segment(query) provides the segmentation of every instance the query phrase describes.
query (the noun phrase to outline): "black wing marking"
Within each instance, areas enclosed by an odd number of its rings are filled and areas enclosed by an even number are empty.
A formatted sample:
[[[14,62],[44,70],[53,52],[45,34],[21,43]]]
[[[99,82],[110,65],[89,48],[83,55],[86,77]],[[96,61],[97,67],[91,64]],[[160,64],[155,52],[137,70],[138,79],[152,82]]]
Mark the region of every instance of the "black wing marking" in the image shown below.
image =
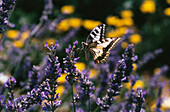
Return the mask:
[[[105,26],[105,24],[101,24],[99,25],[92,30],[86,40],[86,43],[89,44],[95,42],[99,41],[97,42],[100,43],[104,40]]]

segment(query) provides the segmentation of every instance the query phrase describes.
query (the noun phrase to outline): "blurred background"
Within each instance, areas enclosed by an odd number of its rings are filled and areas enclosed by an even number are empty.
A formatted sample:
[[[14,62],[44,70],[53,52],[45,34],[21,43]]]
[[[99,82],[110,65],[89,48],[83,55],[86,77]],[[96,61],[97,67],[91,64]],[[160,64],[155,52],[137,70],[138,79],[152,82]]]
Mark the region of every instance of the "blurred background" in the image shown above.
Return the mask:
[[[161,66],[165,65],[170,66],[170,54],[169,50],[170,38],[170,0],[100,0],[53,0],[52,3],[47,0],[17,0],[15,7],[9,19],[10,25],[4,33],[6,37],[3,49],[0,54],[0,68],[1,76],[0,74],[1,83],[4,83],[6,80],[5,76],[14,76],[18,82],[18,86],[20,86],[20,81],[28,78],[28,72],[32,69],[33,65],[41,67],[44,66],[44,62],[47,50],[43,47],[46,41],[49,45],[57,40],[60,46],[57,54],[59,57],[60,62],[62,62],[62,58],[66,56],[65,49],[76,40],[78,40],[78,47],[81,47],[81,42],[85,41],[91,30],[101,23],[106,24],[105,38],[114,37],[122,37],[123,41],[118,44],[119,47],[111,50],[119,49],[119,52],[113,53],[113,58],[116,59],[116,55],[120,59],[121,55],[129,44],[134,44],[135,48],[135,54],[138,55],[138,59],[134,65],[134,69],[139,76],[143,76],[143,80],[146,78],[145,82],[149,82],[149,77],[153,76],[153,74],[160,72]],[[93,61],[93,56],[86,62],[84,55],[82,55],[77,66],[79,69],[90,68]],[[168,71],[164,76],[163,80],[168,81],[170,77],[170,72]],[[98,70],[92,69],[91,73],[97,74]],[[130,35],[127,33],[131,31]],[[168,87],[164,90],[167,91]],[[64,67],[63,63],[61,66]]]
[[[61,39],[67,33],[71,30],[78,28],[74,37],[69,40],[67,45],[65,44],[63,45],[67,46],[73,41],[78,40],[85,41],[87,36],[94,27],[99,24],[104,23],[106,24],[106,37],[115,37],[124,35],[125,33],[124,31],[129,28],[135,30],[135,35],[126,43],[135,43],[136,53],[139,57],[139,58],[143,56],[143,54],[147,52],[151,52],[157,49],[162,48],[163,52],[153,60],[149,61],[144,68],[150,70],[154,68],[163,64],[170,64],[169,57],[170,56],[168,44],[170,41],[169,35],[170,35],[170,1],[168,0],[119,0],[120,1],[112,0],[103,1],[101,0],[92,0],[94,1],[86,0],[80,0],[76,1],[68,0],[54,0],[53,3],[54,8],[51,15],[49,15],[49,19],[53,20],[60,17],[64,12],[64,10],[69,10],[68,13],[71,13],[67,17],[63,17],[63,21],[60,22],[58,31],[52,33],[55,33],[49,35],[48,31],[34,39],[41,40],[42,43],[48,39],[48,41],[52,41],[52,39],[57,40]],[[10,22],[16,25],[11,30],[18,32],[23,27],[27,25],[28,29],[35,24],[37,24],[42,14],[42,10],[44,9],[44,1],[40,0],[31,1],[29,0],[18,0],[15,9],[10,18]],[[127,45],[123,41],[123,49]],[[64,25],[69,21],[70,21],[69,25]],[[68,7],[64,5],[69,5]],[[10,32],[6,32],[10,34]],[[57,33],[57,35],[54,34]]]

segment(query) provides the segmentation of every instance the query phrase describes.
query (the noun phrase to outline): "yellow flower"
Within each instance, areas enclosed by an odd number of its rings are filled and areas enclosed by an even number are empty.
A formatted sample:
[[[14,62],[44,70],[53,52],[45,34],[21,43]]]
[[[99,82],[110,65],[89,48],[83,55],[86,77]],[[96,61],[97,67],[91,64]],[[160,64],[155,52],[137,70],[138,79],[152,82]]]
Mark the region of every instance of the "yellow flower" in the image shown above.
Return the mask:
[[[92,78],[96,77],[98,75],[98,71],[96,69],[92,69],[91,68],[89,77]]]
[[[79,18],[70,18],[69,21],[69,25],[73,28],[77,28],[81,26],[82,24],[82,20]]]
[[[170,16],[170,6],[168,9],[167,7],[164,11],[164,13],[166,16]]]
[[[66,77],[67,74],[65,73],[61,73],[61,77],[60,77],[56,80],[60,82],[58,83],[65,83],[66,81],[65,77]]]
[[[154,13],[156,9],[155,6],[155,1],[153,0],[146,0],[141,4],[140,9],[143,13]]]
[[[53,38],[49,38],[44,40],[44,45],[47,41],[48,46],[52,46],[51,45],[52,42],[54,46],[55,42],[57,41]]]
[[[57,26],[57,29],[61,31],[68,31],[70,29],[69,20],[67,19],[62,20]]]
[[[126,18],[130,18],[134,15],[133,14],[131,10],[124,10],[120,12],[121,16],[121,17]]]
[[[85,69],[86,67],[86,65],[82,62],[77,62],[75,65],[79,71],[81,71]]]
[[[126,27],[120,27],[114,30],[110,30],[112,31],[106,33],[106,37],[119,37],[125,34],[127,29]]]
[[[131,88],[135,90],[138,88],[144,88],[144,82],[140,80],[137,80],[135,84],[135,85]],[[125,87],[128,89],[130,89],[131,87],[131,82],[127,82],[129,83],[126,83]]]
[[[154,72],[155,75],[160,73],[161,71],[161,69],[160,68],[156,68],[155,67]]]
[[[116,32],[115,30],[110,30],[112,31],[106,32],[106,37],[117,37]]]
[[[110,16],[106,18],[106,24],[115,26],[116,27],[121,27],[125,24],[124,23],[123,19],[120,19],[116,16]]]
[[[66,5],[61,8],[61,12],[65,14],[72,14],[73,13],[75,9],[74,10],[74,6],[70,5]]]
[[[170,4],[170,0],[166,0],[167,3]]]
[[[121,21],[124,21],[122,23],[127,26],[132,26],[133,24],[134,23],[132,18],[125,18]]]
[[[126,33],[127,29],[127,27],[119,27],[121,28],[117,28],[117,30],[120,36],[124,35]]]
[[[124,23],[123,19],[117,19],[117,21],[114,26],[116,27],[120,27],[124,26]]]
[[[59,85],[58,87],[57,85],[56,94],[60,93],[59,94],[59,97],[61,97],[62,93],[63,93],[65,88],[64,87],[63,85]]]
[[[114,16],[110,16],[106,18],[106,24],[110,25],[114,25],[117,24],[117,23],[119,19],[118,17]]]
[[[138,34],[135,34],[131,35],[131,36],[129,40],[131,43],[137,44],[141,42],[141,36]]]
[[[12,43],[15,47],[20,48],[24,46],[24,42],[21,40],[15,40],[17,41],[13,41]]]
[[[30,32],[26,31],[22,33],[21,36],[21,40],[23,40],[23,41],[27,39],[29,37],[29,33]]]
[[[137,80],[134,86],[133,85],[133,89],[137,90],[135,89],[139,88],[144,88],[144,82],[140,80]]]
[[[155,107],[156,109],[156,104],[153,104],[151,107],[151,112],[154,112]]]
[[[122,48],[124,49],[128,47],[128,43],[126,42],[122,42],[121,45]]]
[[[93,29],[100,24],[102,23],[100,21],[88,20],[84,20],[83,23],[83,27],[87,29],[88,30],[92,30]]]
[[[136,71],[137,69],[137,64],[135,63],[131,64],[133,65],[133,70]]]
[[[18,38],[19,34],[19,31],[17,30],[9,30],[6,32],[6,36],[11,39],[15,39]]]

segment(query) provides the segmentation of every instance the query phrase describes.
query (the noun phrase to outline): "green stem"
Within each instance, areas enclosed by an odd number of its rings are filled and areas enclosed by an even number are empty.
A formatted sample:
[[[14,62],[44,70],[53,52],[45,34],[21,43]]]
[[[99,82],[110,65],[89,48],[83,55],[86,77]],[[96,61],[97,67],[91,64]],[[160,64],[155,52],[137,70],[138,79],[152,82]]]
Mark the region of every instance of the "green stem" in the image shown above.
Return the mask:
[[[99,109],[99,107],[98,107],[92,112],[97,112]]]
[[[91,106],[90,101],[90,94],[89,96],[89,112],[91,111],[91,109],[90,104]]]
[[[51,99],[51,102],[52,112],[54,112],[53,105],[53,101]]]
[[[72,97],[73,105],[74,112],[76,112],[75,104],[74,99],[73,87],[73,83],[71,86],[72,93]]]

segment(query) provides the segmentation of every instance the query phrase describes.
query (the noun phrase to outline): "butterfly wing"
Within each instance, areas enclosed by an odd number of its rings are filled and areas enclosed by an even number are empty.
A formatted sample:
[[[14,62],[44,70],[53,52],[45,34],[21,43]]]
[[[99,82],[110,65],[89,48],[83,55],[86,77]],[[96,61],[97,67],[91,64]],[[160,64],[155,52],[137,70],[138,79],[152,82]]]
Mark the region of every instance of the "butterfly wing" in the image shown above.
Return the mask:
[[[110,53],[110,51],[113,47],[114,49],[114,46],[122,39],[118,37],[116,38],[105,38],[103,42],[99,43],[97,43],[96,47],[91,47],[90,50],[94,57],[94,62],[97,63],[101,63],[106,62],[107,59]]]
[[[103,41],[104,39],[105,28],[105,24],[101,24],[99,25],[92,30],[86,40],[86,43],[89,44],[99,41]]]

